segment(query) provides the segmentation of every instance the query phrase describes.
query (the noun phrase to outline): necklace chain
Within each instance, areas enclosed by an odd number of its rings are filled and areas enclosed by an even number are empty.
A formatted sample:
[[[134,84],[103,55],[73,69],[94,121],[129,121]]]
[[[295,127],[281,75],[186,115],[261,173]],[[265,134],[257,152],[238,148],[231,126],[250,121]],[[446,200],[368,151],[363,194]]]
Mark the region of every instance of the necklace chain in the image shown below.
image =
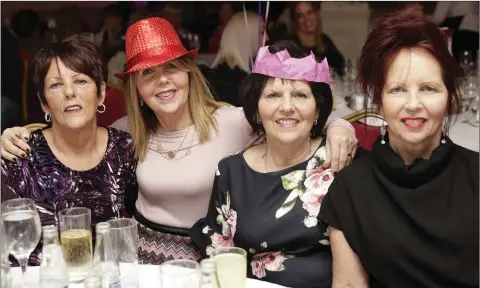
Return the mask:
[[[181,144],[180,145],[176,150],[166,150],[161,143],[161,142],[158,138],[156,142],[158,143],[159,150],[154,150],[156,151],[163,157],[168,160],[174,160],[178,152],[179,152],[183,145],[189,133],[190,129],[193,125],[190,125],[188,128],[186,133],[182,140]],[[186,152],[184,157],[187,156],[191,154],[191,148],[188,148]]]
[[[268,161],[267,157],[268,149],[268,144],[267,147],[264,156],[263,154],[264,162],[264,172],[266,173],[268,172],[267,167],[268,169]],[[305,159],[305,161],[310,157],[311,153],[311,146],[312,142],[310,138],[309,145],[309,150]],[[272,153],[272,157],[277,168],[279,167],[277,162]]]

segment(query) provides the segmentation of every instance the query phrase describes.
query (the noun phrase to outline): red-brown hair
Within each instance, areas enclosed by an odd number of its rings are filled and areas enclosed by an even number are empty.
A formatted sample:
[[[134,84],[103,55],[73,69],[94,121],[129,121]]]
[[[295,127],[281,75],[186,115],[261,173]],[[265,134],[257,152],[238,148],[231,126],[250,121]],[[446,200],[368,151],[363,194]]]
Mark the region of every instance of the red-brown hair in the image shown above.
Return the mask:
[[[357,80],[363,93],[368,96],[365,99],[365,106],[370,97],[377,111],[381,108],[382,102],[381,98],[389,68],[396,55],[403,49],[420,48],[430,53],[438,62],[441,68],[443,81],[448,93],[447,112],[448,116],[445,128],[447,132],[452,120],[452,116],[459,113],[461,109],[461,97],[459,92],[457,79],[463,75],[461,69],[448,50],[447,43],[437,25],[427,20],[420,5],[416,4],[409,4],[401,9],[382,15],[369,35],[362,50],[358,65],[358,76]]]
[[[41,102],[47,105],[44,93],[44,80],[50,68],[52,61],[56,61],[58,57],[70,70],[84,74],[93,79],[97,87],[97,95],[101,96],[101,87],[102,81],[106,81],[108,77],[108,69],[99,49],[96,45],[79,37],[70,37],[61,41],[56,41],[46,44],[44,48],[40,49],[35,55],[33,59],[33,81]]]

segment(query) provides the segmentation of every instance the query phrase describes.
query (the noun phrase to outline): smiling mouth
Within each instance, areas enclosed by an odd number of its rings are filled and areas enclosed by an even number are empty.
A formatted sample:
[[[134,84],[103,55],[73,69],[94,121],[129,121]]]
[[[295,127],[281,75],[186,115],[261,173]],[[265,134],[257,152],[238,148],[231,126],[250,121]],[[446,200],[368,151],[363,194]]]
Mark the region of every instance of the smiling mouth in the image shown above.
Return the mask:
[[[158,93],[154,96],[158,97],[161,100],[169,100],[175,97],[176,93],[176,91],[175,89],[171,89],[166,91]]]
[[[422,118],[417,118],[419,119],[401,119],[401,120],[405,125],[409,127],[416,128],[423,126],[424,124],[427,120]]]
[[[290,127],[294,126],[299,123],[299,121],[295,119],[279,119],[275,121],[278,124],[282,127]]]
[[[74,112],[79,111],[83,109],[81,106],[77,105],[71,105],[73,106],[69,106],[63,111],[66,112]]]

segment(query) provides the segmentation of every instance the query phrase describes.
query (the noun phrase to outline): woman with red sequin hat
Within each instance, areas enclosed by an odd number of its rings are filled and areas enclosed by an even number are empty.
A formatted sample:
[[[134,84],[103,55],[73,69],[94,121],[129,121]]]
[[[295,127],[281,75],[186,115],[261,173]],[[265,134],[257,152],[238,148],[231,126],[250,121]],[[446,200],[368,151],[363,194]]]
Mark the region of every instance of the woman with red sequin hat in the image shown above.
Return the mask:
[[[221,159],[244,149],[253,143],[262,140],[262,136],[252,133],[252,129],[245,117],[243,109],[229,106],[214,100],[207,83],[193,59],[198,50],[187,51],[182,45],[178,36],[173,28],[165,19],[153,17],[138,21],[129,27],[126,34],[126,52],[127,58],[126,71],[115,75],[124,80],[127,116],[116,121],[112,126],[121,130],[128,131],[132,136],[135,155],[139,161],[136,172],[139,190],[134,217],[139,223],[139,262],[145,264],[160,264],[168,260],[177,259],[199,260],[201,256],[198,250],[189,238],[188,233],[193,224],[207,213],[217,164]],[[328,131],[332,157],[332,166],[336,169],[342,168],[348,160],[347,154],[354,152],[357,142],[355,134],[341,126],[353,128],[348,122],[341,120],[330,123]],[[15,129],[7,131],[1,141],[9,141],[9,137],[20,131]]]

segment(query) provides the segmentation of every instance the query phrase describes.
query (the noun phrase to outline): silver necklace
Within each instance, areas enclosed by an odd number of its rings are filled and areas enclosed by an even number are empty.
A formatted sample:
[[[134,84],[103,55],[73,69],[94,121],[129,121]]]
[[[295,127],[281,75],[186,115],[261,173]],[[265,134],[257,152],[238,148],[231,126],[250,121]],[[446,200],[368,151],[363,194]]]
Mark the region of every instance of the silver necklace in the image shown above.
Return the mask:
[[[165,159],[170,160],[174,160],[177,154],[180,150],[182,147],[184,142],[187,137],[190,130],[190,128],[194,125],[190,125],[179,147],[175,150],[168,150],[164,149],[162,145],[160,140],[158,139],[157,143],[160,149],[157,152],[162,155]],[[185,156],[187,156],[191,154],[190,148],[188,148]]]
[[[267,173],[268,163],[267,158],[268,146],[268,144],[265,152],[262,157],[264,158],[264,169],[265,173]],[[310,138],[309,145],[309,151],[306,158],[305,157],[305,161],[310,157],[311,153],[311,140]],[[278,169],[278,164],[277,164],[275,159],[273,155],[272,154],[273,161],[274,159],[275,164],[277,167]]]

